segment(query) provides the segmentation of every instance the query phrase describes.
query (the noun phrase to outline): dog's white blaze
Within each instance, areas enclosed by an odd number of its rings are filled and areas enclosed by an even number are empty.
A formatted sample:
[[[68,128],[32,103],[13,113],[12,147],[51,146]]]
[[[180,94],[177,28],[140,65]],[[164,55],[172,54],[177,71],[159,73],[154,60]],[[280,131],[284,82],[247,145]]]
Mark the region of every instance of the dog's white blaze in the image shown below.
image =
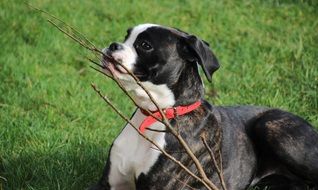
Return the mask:
[[[147,141],[135,131],[130,124],[127,124],[123,130],[113,143],[110,154],[110,163],[109,183],[112,189],[117,189],[121,188],[126,189],[135,189],[135,179],[142,173],[147,174],[160,155],[160,153],[152,144]],[[162,148],[165,146],[165,133],[154,132],[150,131],[146,131],[145,135],[154,141]],[[146,116],[138,109],[132,118],[131,122],[138,127]],[[150,127],[153,129],[164,130],[165,128],[162,123],[156,122]]]
[[[137,59],[137,54],[135,49],[133,45],[135,41],[139,34],[151,27],[155,26],[159,26],[160,25],[150,24],[142,24],[133,28],[127,40],[122,44],[123,48],[122,50],[119,50],[113,53],[112,56],[113,56],[115,60],[119,61],[126,67],[130,70],[132,70],[133,66],[135,63]]]
[[[130,36],[128,38],[125,42],[124,44],[128,46],[129,47],[134,49],[133,46],[134,43],[139,34],[143,32],[149,28],[151,27],[158,26],[160,25],[152,24],[142,24],[140,25],[135,26],[131,32]]]

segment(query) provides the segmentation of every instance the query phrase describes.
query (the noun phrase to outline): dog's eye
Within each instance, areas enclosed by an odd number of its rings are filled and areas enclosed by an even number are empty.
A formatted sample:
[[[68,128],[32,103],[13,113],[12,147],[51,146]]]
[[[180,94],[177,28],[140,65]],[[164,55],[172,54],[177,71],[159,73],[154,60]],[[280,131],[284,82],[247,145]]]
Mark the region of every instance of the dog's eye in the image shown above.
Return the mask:
[[[153,49],[151,45],[148,43],[144,41],[140,43],[140,47],[145,50],[148,51]]]

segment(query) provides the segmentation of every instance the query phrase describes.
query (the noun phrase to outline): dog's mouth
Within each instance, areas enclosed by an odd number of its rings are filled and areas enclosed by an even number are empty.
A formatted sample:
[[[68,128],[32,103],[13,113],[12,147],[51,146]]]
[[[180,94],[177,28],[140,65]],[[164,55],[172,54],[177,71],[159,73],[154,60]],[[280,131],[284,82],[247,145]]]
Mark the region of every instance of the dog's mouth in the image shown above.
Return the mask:
[[[107,54],[103,55],[103,57],[102,62],[103,66],[106,70],[107,71],[112,72],[110,73],[114,75],[123,74],[127,74],[127,72],[120,64],[120,60],[115,60],[111,55]]]

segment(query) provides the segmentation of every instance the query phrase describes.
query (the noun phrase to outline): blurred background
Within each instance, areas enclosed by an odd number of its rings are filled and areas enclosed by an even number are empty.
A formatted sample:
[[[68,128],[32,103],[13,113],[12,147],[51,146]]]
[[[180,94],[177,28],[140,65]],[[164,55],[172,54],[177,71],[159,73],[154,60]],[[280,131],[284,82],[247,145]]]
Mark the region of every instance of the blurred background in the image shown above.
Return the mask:
[[[0,189],[84,189],[96,181],[100,176],[107,157],[109,146],[125,123],[97,96],[90,86],[92,82],[102,89],[128,117],[134,110],[134,106],[110,80],[89,68],[90,63],[84,58],[91,53],[72,41],[47,22],[45,16],[27,6],[24,1],[1,0],[0,5],[0,158]],[[187,0],[171,1],[155,1],[139,0],[134,1],[112,0],[89,1],[81,0],[30,0],[28,3],[47,11],[79,30],[99,48],[107,46],[114,41],[122,41],[128,28],[141,23],[155,23],[175,27],[196,35],[209,42],[221,65],[220,69],[214,74],[213,83],[206,82],[206,98],[215,105],[237,105],[246,104],[276,107],[293,112],[305,118],[318,128],[318,2],[307,0],[300,1],[292,0],[238,0],[212,1],[208,0],[194,1]]]

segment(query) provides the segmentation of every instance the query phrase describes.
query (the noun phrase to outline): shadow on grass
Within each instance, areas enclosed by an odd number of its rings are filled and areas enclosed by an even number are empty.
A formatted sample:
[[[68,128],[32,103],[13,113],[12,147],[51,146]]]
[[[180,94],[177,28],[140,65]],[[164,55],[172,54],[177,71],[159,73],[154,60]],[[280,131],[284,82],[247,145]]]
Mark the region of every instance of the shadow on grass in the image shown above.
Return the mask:
[[[16,152],[9,152],[5,155],[2,155],[0,173],[4,179],[0,179],[0,184],[6,189],[84,189],[97,181],[101,174],[106,160],[108,150],[100,145],[92,144],[84,141],[80,144],[75,145],[73,144],[67,144],[40,150],[32,150],[29,148]]]

